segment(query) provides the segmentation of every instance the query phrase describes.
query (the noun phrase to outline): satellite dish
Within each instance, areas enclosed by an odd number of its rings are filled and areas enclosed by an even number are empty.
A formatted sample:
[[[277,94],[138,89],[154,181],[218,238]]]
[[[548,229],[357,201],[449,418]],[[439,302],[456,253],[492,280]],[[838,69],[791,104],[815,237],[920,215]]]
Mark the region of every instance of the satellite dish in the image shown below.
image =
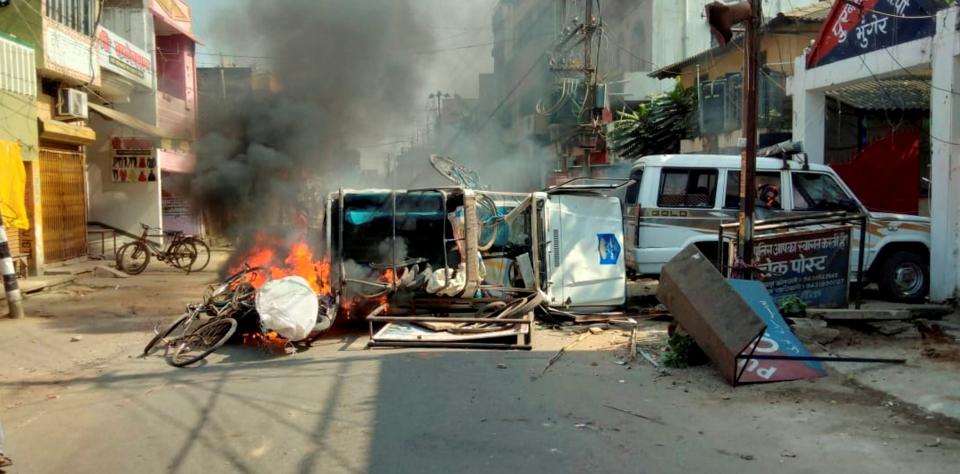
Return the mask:
[[[431,164],[443,177],[456,184],[465,188],[472,189],[485,190],[488,188],[481,185],[479,181],[479,175],[473,170],[463,166],[452,159],[448,157],[432,154],[429,159]]]

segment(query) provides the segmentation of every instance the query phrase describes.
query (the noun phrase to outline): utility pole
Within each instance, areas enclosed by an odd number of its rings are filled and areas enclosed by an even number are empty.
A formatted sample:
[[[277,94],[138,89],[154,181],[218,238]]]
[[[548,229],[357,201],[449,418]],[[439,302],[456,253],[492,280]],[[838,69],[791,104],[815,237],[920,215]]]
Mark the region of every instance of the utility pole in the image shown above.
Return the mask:
[[[6,231],[1,218],[0,221],[0,267],[2,267],[2,274],[6,298],[9,310],[9,317],[16,319],[23,318],[24,314],[22,303],[22,295],[18,287],[17,276],[14,267]]]
[[[740,189],[741,211],[739,218],[738,239],[738,259],[748,265],[752,264],[754,255],[753,242],[756,194],[757,116],[758,112],[759,32],[762,20],[761,0],[750,0],[750,17],[746,23],[744,56],[743,113],[743,134],[745,138],[744,148],[741,154],[741,176]]]
[[[716,2],[706,5],[705,10],[707,21],[721,46],[732,40],[732,26],[739,23],[745,23],[744,44],[744,68],[742,94],[742,136],[739,143],[741,147],[740,208],[737,247],[737,257],[739,262],[749,265],[753,262],[753,241],[756,195],[757,114],[758,83],[759,77],[759,34],[762,21],[761,0],[749,0],[733,4],[725,4]]]
[[[441,113],[441,109],[442,105],[441,100],[450,97],[450,93],[444,93],[438,89],[435,93],[431,93],[428,97],[432,99],[436,98],[437,104],[437,123],[436,127],[439,135],[442,126]]]
[[[593,35],[596,29],[593,19],[593,0],[585,0],[584,39],[584,64],[583,71],[585,76],[586,94],[584,105],[591,129],[594,125],[594,109],[596,89],[596,76],[592,61],[592,43]],[[587,177],[592,177],[591,164],[591,152],[589,148],[586,151],[584,164]],[[598,134],[597,139],[599,143],[600,138]]]

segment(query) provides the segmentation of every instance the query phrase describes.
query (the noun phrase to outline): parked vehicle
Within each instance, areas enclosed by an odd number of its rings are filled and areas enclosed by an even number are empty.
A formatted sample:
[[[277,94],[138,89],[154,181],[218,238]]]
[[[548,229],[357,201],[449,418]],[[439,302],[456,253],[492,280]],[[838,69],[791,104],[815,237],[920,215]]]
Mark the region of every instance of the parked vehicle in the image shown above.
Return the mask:
[[[132,275],[136,275],[142,273],[148,265],[152,256],[161,262],[165,262],[174,267],[189,272],[201,271],[208,265],[210,258],[209,246],[198,237],[185,235],[179,231],[167,231],[162,234],[170,239],[165,248],[160,244],[149,239],[149,233],[153,228],[141,222],[142,234],[138,239],[121,246],[116,255],[116,265],[118,269]]]
[[[693,244],[710,257],[717,257],[717,228],[722,223],[736,222],[740,204],[739,193],[740,157],[736,155],[654,155],[637,160],[629,173],[633,182],[626,191],[624,213],[627,269],[634,274],[658,275],[662,266],[687,245]],[[924,298],[929,290],[930,218],[908,215],[868,211],[837,174],[828,166],[776,158],[757,158],[758,218],[786,217],[808,212],[841,211],[865,213],[868,219],[866,235],[864,266],[867,283],[876,282],[883,292],[899,301],[916,301]],[[851,235],[850,281],[856,283],[860,228],[855,228]]]

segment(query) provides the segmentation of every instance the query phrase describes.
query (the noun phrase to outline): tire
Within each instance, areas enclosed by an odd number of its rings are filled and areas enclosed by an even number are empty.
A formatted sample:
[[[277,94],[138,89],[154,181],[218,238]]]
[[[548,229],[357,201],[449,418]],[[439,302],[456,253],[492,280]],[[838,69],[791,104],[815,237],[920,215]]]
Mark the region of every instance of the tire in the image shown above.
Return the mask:
[[[185,323],[191,315],[190,312],[182,315],[152,338],[144,348],[142,356],[145,357],[151,354],[156,348],[156,344],[160,341],[166,338]]]
[[[198,272],[203,270],[209,265],[211,254],[209,246],[205,242],[200,239],[195,237],[190,238],[186,239],[186,243],[193,245],[195,250],[196,256],[189,269],[190,272]]]
[[[170,251],[169,258],[169,263],[176,268],[183,270],[189,273],[196,261],[198,256],[196,248],[191,244],[184,241],[173,246]]]
[[[203,359],[227,342],[237,329],[237,321],[231,318],[219,318],[203,324],[183,337],[182,341],[168,360],[170,364],[176,367],[183,367],[197,362]]]
[[[121,247],[117,254],[117,268],[126,273],[132,275],[137,275],[143,272],[149,264],[151,255],[149,247],[141,241],[134,241],[126,244]]]
[[[929,266],[928,259],[923,256],[913,252],[903,251],[898,251],[891,254],[882,264],[879,285],[882,292],[893,300],[901,302],[916,302],[921,301],[927,296],[929,289]]]

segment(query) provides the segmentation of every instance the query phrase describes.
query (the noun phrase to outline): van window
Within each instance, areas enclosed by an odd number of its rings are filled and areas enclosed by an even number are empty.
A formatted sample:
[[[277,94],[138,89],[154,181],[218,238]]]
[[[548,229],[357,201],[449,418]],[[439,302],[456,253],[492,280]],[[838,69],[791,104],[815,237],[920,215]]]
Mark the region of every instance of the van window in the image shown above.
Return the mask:
[[[740,170],[735,171],[728,171],[724,208],[728,208],[739,209],[740,205]],[[758,199],[759,197],[759,191],[764,188],[771,189],[777,194],[781,191],[781,177],[779,172],[758,172],[756,175],[756,185],[758,189]],[[767,205],[763,206],[772,209],[782,209],[782,201],[779,197],[771,201],[772,205]]]
[[[639,199],[639,192],[642,179],[642,174],[643,170],[639,169],[632,172],[629,178],[635,182],[628,185],[626,190],[625,201],[626,205],[633,205],[637,203]]]
[[[804,211],[838,211],[842,210],[851,211],[860,210],[855,200],[850,196],[832,176],[826,174],[794,172],[792,174],[794,209]]]
[[[657,202],[660,207],[712,208],[715,201],[718,174],[717,170],[696,168],[690,169],[674,169],[664,168],[661,173],[660,189]]]

